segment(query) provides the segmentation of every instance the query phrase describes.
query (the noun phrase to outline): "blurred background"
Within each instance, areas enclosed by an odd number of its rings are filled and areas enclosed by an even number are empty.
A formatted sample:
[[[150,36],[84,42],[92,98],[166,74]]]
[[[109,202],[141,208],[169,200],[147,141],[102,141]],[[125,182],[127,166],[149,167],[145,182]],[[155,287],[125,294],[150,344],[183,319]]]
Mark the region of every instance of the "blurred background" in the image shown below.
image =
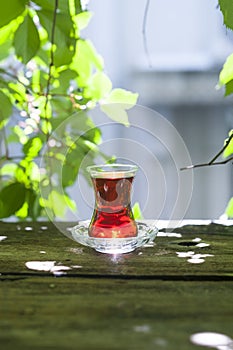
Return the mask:
[[[232,98],[224,98],[224,91],[217,89],[218,75],[226,58],[233,50],[233,34],[223,26],[222,16],[217,6],[217,1],[209,0],[150,0],[147,14],[146,27],[144,27],[146,0],[99,0],[88,2],[88,9],[94,13],[93,17],[86,31],[83,32],[83,37],[91,40],[105,61],[106,72],[112,80],[115,87],[122,87],[139,93],[138,104],[158,112],[173,125],[184,142],[191,157],[191,163],[208,162],[221,148],[229,130],[233,127],[233,117]],[[145,199],[146,183],[135,182],[137,197],[141,205],[147,201],[144,211],[145,218],[157,215],[166,220],[170,216],[172,191],[177,185],[177,181],[172,175],[171,157],[157,141],[138,132],[138,128],[116,127],[103,131],[103,138],[106,132],[106,139],[132,140],[126,144],[122,142],[108,142],[108,151],[114,153],[121,159],[129,159],[129,153],[132,160],[142,157],[139,165],[145,170],[144,175],[153,173],[151,157],[155,156],[158,161],[162,175],[166,180],[159,186],[156,177],[150,198]],[[232,177],[232,164],[228,165],[200,168],[193,171],[193,194],[184,218],[218,218],[222,215],[233,192]],[[141,127],[156,133],[158,120],[152,113],[148,115],[139,108],[130,119],[131,124],[139,123]],[[146,145],[146,151],[140,156],[133,140],[141,145]],[[176,136],[173,140],[173,131],[170,136],[170,146],[175,150],[178,146]],[[156,211],[153,203],[165,200],[165,205]],[[165,199],[161,187],[165,186],[168,194]],[[145,36],[148,52],[147,56],[145,48]]]

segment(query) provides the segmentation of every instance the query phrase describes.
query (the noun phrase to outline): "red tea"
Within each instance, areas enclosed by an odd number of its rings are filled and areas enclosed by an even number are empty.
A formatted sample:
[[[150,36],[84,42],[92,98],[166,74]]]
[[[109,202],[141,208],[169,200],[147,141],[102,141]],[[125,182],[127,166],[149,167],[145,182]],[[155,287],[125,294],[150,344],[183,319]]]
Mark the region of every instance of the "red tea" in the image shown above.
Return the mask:
[[[104,238],[124,238],[137,236],[137,226],[134,219],[131,207],[131,201],[130,196],[132,184],[134,176],[128,177],[118,177],[112,177],[108,174],[109,177],[96,177],[92,178],[93,185],[94,187],[96,200],[95,207],[91,222],[89,228],[89,235],[93,237]]]

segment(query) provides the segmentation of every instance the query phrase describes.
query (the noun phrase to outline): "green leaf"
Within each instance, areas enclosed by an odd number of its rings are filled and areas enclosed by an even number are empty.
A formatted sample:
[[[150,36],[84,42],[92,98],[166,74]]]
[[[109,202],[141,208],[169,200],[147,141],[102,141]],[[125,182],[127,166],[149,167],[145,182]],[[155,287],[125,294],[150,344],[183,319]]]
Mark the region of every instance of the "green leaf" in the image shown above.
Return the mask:
[[[74,37],[74,26],[69,12],[64,13],[57,13],[56,20],[54,43],[56,47],[54,54],[54,62],[55,66],[59,66],[66,65],[70,64],[75,53],[76,41]],[[42,9],[42,10],[37,11],[38,16],[41,24],[47,32],[49,41],[51,42],[52,32],[53,17],[54,15],[53,11],[50,11]]]
[[[44,206],[50,209],[55,216],[56,217],[64,217],[65,214],[67,209],[66,197],[60,193],[54,190],[52,190],[49,194],[47,201],[46,199],[43,200]]]
[[[9,24],[5,26],[0,29],[0,60],[2,60],[6,58],[9,54],[9,52],[12,47],[13,34],[18,27],[19,25],[19,21],[15,20],[14,20],[9,23]]]
[[[24,202],[23,205],[15,214],[17,217],[23,219],[27,217],[28,213],[28,203],[26,202]]]
[[[113,120],[123,124],[126,126],[129,126],[128,115],[126,111],[134,106],[137,100],[138,96],[138,94],[134,93],[121,89],[114,89],[106,99],[105,97],[104,101],[101,101],[100,109]]]
[[[100,107],[103,112],[111,119],[128,127],[130,124],[129,125],[128,115],[124,108],[122,108],[121,104],[101,104]]]
[[[11,21],[17,17],[25,10],[25,6],[28,2],[28,0],[12,0],[8,1],[1,1],[0,20],[0,27],[2,27],[6,25]]]
[[[23,205],[25,201],[25,199],[26,189],[22,183],[17,182],[9,185],[3,188],[0,192],[0,218],[5,218],[15,214]]]
[[[233,154],[233,137],[224,151],[223,156],[225,158],[226,158],[231,155]],[[229,133],[229,137],[233,134],[233,130],[232,129]],[[224,144],[225,146],[226,142],[230,139],[229,138],[225,140]]]
[[[27,92],[25,86],[24,87],[22,83],[12,81],[8,83],[8,86],[11,93],[18,102],[26,102],[27,100]]]
[[[40,41],[38,31],[30,15],[28,14],[27,14],[22,24],[20,25],[15,33],[14,40],[14,44],[16,55],[21,59],[24,64],[28,63],[36,54],[39,49],[40,45]]]
[[[88,89],[85,89],[85,97],[89,97],[93,99],[98,101],[98,100],[102,99],[108,95],[109,95],[110,92],[112,88],[112,84],[110,80],[107,75],[100,71],[98,71],[91,77]]]
[[[73,112],[73,108],[72,103],[69,98],[68,98],[61,96],[54,96],[51,100],[51,106],[54,112],[54,115],[56,115],[60,117],[52,118],[51,121],[51,123],[54,131],[64,120],[64,119],[71,115]]]
[[[72,64],[71,64],[70,68],[74,70],[78,73],[79,76],[77,80],[80,87],[88,85],[87,84],[88,80],[91,76],[93,67],[94,67],[98,70],[102,70],[103,68],[103,60],[101,56],[97,53],[93,45],[90,41],[86,40],[82,40],[80,39],[77,43],[76,48],[76,52],[73,58]]]
[[[13,177],[18,166],[17,164],[13,163],[9,163],[4,165],[3,165],[1,169],[0,167],[0,175],[3,176],[9,176]]]
[[[29,162],[26,168],[26,174],[30,179],[32,183],[34,183],[35,186],[37,181],[38,184],[40,180],[40,171],[38,165],[34,162],[30,161],[32,162]]]
[[[23,151],[26,156],[28,160],[31,160],[38,156],[39,153],[43,145],[42,140],[38,137],[33,137],[28,140],[27,143],[25,143],[23,147]]]
[[[230,218],[233,218],[233,198],[231,198],[229,202],[225,211],[226,215]]]
[[[81,13],[76,16],[75,19],[76,24],[79,30],[82,30],[87,27],[93,15],[93,13],[88,11],[85,11]]]
[[[0,45],[0,61],[4,60],[9,54],[10,48],[11,50],[11,46],[12,44],[10,40],[8,41],[7,41]]]
[[[138,98],[138,94],[137,93],[133,93],[129,91],[123,89],[117,88],[119,89],[113,89],[107,98],[104,99],[104,103],[110,104],[111,103],[115,103],[113,104],[119,103],[123,105],[125,109],[129,109],[133,107],[136,103]]]
[[[73,79],[77,78],[77,72],[74,72],[76,71],[70,69],[66,69],[60,73],[58,79],[56,79],[56,83],[59,85],[55,88],[52,88],[51,91],[52,93],[56,94],[65,94],[70,87],[71,83],[71,80],[75,80]]]
[[[1,90],[0,93],[0,124],[0,128],[3,121],[10,117],[12,113],[12,105],[10,100]]]
[[[52,11],[53,13],[55,6],[55,1],[47,0],[34,0],[33,2],[37,4],[40,7],[45,10]],[[69,0],[59,0],[58,3],[58,8],[57,12],[61,13],[62,12],[69,12]]]
[[[74,3],[76,11],[77,14],[83,11],[82,10],[81,0],[74,0]]]
[[[233,1],[231,0],[219,0],[220,9],[222,12],[224,19],[224,23],[226,26],[228,28],[233,30]]]
[[[65,44],[69,43],[70,37],[71,34],[74,33],[74,29],[72,20],[70,15],[69,12],[61,13],[62,12],[58,13],[57,13],[56,17],[55,38],[55,44],[61,46],[61,41],[64,37],[64,44]],[[43,8],[37,12],[41,24],[46,30],[48,33],[49,42],[51,40],[53,23],[54,15],[53,9],[52,11],[46,10]]]
[[[39,198],[36,192],[30,189],[28,191],[27,189],[27,194],[28,210],[28,216],[30,217],[34,220],[39,217],[41,213],[41,209],[42,209],[39,203]]]
[[[21,144],[25,144],[28,140],[28,136],[26,135],[25,134],[23,130],[21,129],[19,125],[15,125],[13,129],[13,130],[15,134],[18,138],[18,139]],[[15,142],[14,140],[13,142]]]
[[[225,96],[228,96],[233,93],[233,80],[229,81],[225,86]]]
[[[219,78],[219,84],[220,86],[224,85],[228,83],[232,80],[233,80],[233,54],[232,54],[230,55],[229,55],[224,64],[223,68],[220,73]]]
[[[136,202],[133,207],[132,209],[134,218],[136,220],[142,220],[143,218],[142,212],[140,206],[138,202]]]
[[[14,32],[15,32],[19,25],[23,20],[23,16],[22,18],[11,21],[9,24],[1,28],[0,29],[0,45],[1,45],[7,42],[11,41],[11,40],[13,37]]]

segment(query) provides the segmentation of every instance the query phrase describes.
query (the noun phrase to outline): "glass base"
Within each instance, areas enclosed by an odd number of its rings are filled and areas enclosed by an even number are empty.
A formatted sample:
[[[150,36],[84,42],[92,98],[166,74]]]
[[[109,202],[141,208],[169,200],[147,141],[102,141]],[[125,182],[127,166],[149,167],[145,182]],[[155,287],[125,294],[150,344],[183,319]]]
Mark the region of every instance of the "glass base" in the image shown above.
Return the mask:
[[[149,242],[153,241],[158,233],[158,229],[155,225],[155,221],[145,222],[137,222],[138,232],[137,237],[121,238],[100,238],[90,237],[88,234],[88,227],[91,221],[87,220],[88,221],[82,221],[77,225],[70,229],[73,239],[77,242],[85,246],[93,248],[97,251],[103,253],[113,254],[117,254],[128,253],[133,251],[137,248],[141,247]]]

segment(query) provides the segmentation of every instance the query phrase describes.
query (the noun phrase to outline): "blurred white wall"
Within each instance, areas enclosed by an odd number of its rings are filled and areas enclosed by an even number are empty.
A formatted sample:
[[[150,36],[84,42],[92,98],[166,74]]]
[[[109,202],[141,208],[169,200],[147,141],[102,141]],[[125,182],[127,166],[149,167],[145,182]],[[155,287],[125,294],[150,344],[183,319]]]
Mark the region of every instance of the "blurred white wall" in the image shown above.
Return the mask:
[[[95,13],[88,29],[82,34],[86,38],[90,38],[104,58],[106,70],[113,82],[115,87],[123,87],[140,93],[139,104],[161,113],[176,129],[184,141],[190,154],[192,163],[208,162],[221,147],[229,129],[233,127],[233,110],[230,99],[225,99],[222,91],[216,90],[219,72],[227,55],[233,51],[232,34],[226,30],[222,24],[222,17],[217,5],[217,1],[209,0],[151,0],[147,18],[146,34],[149,58],[145,54],[142,30],[146,0],[90,0],[88,8]],[[223,212],[229,198],[233,195],[232,180],[232,164],[227,166],[195,169],[194,174],[194,185],[192,199],[186,215],[187,218],[218,218]],[[161,214],[163,218],[167,218],[170,214],[173,193],[172,189],[176,184],[176,180],[169,176],[169,171],[172,167],[170,158],[164,152],[164,159],[160,161],[162,149],[152,140],[147,147],[159,160],[161,168],[165,174],[168,193],[164,209]],[[134,140],[143,145],[145,136],[139,135],[137,130],[115,127],[104,131],[104,140],[121,138]],[[108,146],[108,151],[117,154],[119,158],[127,158],[136,148],[132,141],[126,147],[123,142],[111,142]],[[155,187],[150,189],[153,194],[144,213],[145,217],[153,217],[158,214],[153,208],[155,201],[163,201],[164,193],[156,192],[156,182]],[[156,132],[157,122],[156,118],[136,114],[135,119],[152,131]],[[148,157],[142,153],[141,166],[146,172],[153,173],[153,169],[148,150]],[[144,202],[144,185],[139,183],[134,191],[138,191],[138,201]],[[178,146],[172,135],[168,145],[174,149]],[[88,212],[84,207],[83,215]],[[133,115],[130,122],[134,123]],[[135,156],[140,158],[140,152]]]

